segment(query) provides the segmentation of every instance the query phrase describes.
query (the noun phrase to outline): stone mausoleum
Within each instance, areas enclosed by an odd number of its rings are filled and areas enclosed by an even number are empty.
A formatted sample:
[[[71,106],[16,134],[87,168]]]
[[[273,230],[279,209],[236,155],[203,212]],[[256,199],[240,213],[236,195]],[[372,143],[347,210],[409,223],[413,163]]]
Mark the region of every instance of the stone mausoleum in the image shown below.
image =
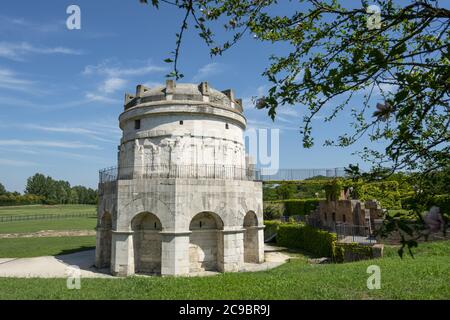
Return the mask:
[[[244,269],[247,263],[262,263],[264,259],[262,184],[257,178],[253,165],[246,156],[243,135],[246,124],[241,100],[235,98],[232,90],[219,91],[211,88],[206,81],[199,84],[181,84],[169,79],[165,86],[150,88],[138,84],[135,95],[125,94],[124,112],[119,116],[120,126],[123,133],[118,150],[118,166],[100,171],[96,256],[96,267],[110,269],[113,275],[125,276],[137,273],[169,275],[185,275],[208,271],[232,272]]]

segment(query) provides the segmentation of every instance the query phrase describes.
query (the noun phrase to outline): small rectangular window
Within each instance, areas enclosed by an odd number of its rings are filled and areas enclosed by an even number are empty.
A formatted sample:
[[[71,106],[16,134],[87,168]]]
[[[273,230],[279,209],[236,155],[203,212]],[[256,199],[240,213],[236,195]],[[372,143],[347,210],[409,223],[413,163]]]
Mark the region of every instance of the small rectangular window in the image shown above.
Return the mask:
[[[179,123],[181,125],[183,125],[183,120],[180,120]]]
[[[226,129],[229,129],[229,125],[228,122],[225,126]]]
[[[140,129],[141,125],[141,123],[140,119],[136,120],[135,121],[135,126],[134,124],[135,129]]]

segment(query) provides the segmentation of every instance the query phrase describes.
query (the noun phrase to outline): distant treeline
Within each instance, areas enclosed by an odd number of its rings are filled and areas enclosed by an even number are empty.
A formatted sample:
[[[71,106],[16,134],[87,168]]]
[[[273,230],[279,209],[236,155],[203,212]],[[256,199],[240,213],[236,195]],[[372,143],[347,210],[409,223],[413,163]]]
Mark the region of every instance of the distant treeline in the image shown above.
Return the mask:
[[[24,195],[17,192],[8,192],[0,182],[0,206],[15,205],[40,204],[96,204],[98,199],[98,195],[96,190],[82,186],[75,186],[71,187],[69,182],[61,180],[54,180],[52,177],[37,173],[27,179],[27,182]]]

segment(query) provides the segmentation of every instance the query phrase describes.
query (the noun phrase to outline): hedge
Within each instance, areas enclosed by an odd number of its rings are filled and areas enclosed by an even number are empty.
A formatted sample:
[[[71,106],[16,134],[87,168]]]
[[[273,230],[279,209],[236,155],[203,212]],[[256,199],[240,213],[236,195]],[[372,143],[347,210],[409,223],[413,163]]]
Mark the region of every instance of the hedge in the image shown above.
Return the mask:
[[[290,248],[302,249],[318,256],[325,257],[333,257],[335,254],[336,240],[337,242],[336,234],[315,228],[307,225],[286,223],[278,225],[277,245]]]
[[[336,243],[335,250],[334,261],[339,263],[346,262],[362,260],[371,259],[373,258],[373,247],[368,245],[364,245],[356,243]]]
[[[42,196],[32,195],[21,195],[7,194],[5,195],[0,195],[0,206],[5,206],[22,205],[39,204],[43,203],[44,199]]]
[[[264,202],[264,212],[267,218],[277,218],[281,216],[306,215],[310,214],[314,210],[316,209],[321,199],[312,198],[314,199],[292,199],[273,201],[268,201]]]
[[[270,220],[268,221],[264,221],[265,228],[264,229],[264,238],[267,239],[273,235],[273,234],[277,233],[278,229],[282,222],[280,221],[274,220]]]
[[[322,257],[330,257],[335,262],[340,263],[374,258],[374,250],[373,246],[354,243],[338,243],[336,234],[323,230],[312,227],[307,225],[294,223],[283,223],[279,221],[265,221],[265,235],[269,236],[276,232],[277,234],[276,241],[278,245],[289,248],[302,249],[315,255]]]

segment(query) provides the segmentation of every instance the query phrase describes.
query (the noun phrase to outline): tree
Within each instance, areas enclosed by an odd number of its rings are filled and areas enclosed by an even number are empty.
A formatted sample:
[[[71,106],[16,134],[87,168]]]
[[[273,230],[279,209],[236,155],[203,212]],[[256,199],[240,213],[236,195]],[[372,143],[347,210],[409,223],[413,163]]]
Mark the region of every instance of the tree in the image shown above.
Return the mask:
[[[331,122],[344,112],[352,114],[351,129],[325,141],[325,145],[347,147],[367,135],[373,142],[383,142],[386,146],[384,152],[366,147],[360,151],[361,157],[379,167],[388,167],[391,173],[401,170],[418,171],[417,177],[425,179],[434,172],[450,167],[449,118],[450,63],[449,56],[450,10],[440,6],[438,0],[410,0],[401,5],[392,0],[380,0],[355,2],[348,1],[346,6],[340,4],[338,0],[300,0],[296,2],[284,2],[273,0],[172,0],[152,0],[151,5],[157,8],[162,2],[185,12],[176,37],[174,55],[164,61],[173,64],[173,71],[167,75],[178,79],[184,76],[179,70],[178,61],[183,36],[189,26],[193,26],[208,46],[212,56],[224,53],[250,33],[256,41],[286,44],[288,48],[283,55],[271,57],[271,61],[263,73],[271,85],[266,94],[256,100],[256,108],[267,109],[269,117],[275,119],[279,107],[283,105],[295,105],[306,111],[301,132],[304,147],[309,148],[314,144],[312,121],[319,114],[325,115],[325,121]],[[230,36],[228,40],[217,40],[213,31],[222,26]],[[364,100],[351,108],[357,94],[363,94]],[[278,15],[272,12],[285,12]]]
[[[6,189],[3,184],[0,183],[0,195],[5,195],[7,193]]]
[[[281,185],[277,187],[276,192],[280,200],[281,199],[289,199],[293,198],[294,194],[297,192],[297,188],[295,184],[286,183],[282,183]]]
[[[27,194],[32,194],[36,195],[47,196],[48,190],[47,192],[48,186],[48,181],[44,175],[39,173],[37,173],[31,177],[28,178],[25,190],[26,195]]]
[[[450,76],[448,39],[450,22],[450,10],[440,6],[436,0],[411,0],[402,7],[391,0],[380,0],[372,1],[375,7],[364,0],[349,7],[344,7],[336,0],[299,0],[297,4],[267,0],[218,1],[212,0],[186,0],[166,1],[152,0],[151,4],[156,8],[161,3],[169,4],[184,11],[185,15],[177,34],[173,56],[164,60],[174,65],[173,71],[167,76],[181,78],[178,62],[183,35],[190,23],[199,31],[199,35],[210,48],[210,55],[221,55],[250,32],[256,40],[289,44],[291,49],[282,56],[272,56],[270,65],[262,73],[272,85],[265,96],[260,98],[256,104],[258,108],[266,108],[270,117],[275,118],[277,109],[281,105],[296,105],[308,111],[301,131],[304,147],[313,146],[312,119],[320,112],[327,113],[326,121],[333,121],[341,111],[354,113],[353,131],[343,133],[336,139],[326,140],[325,145],[349,146],[366,134],[374,141],[386,140],[387,146],[384,153],[367,148],[361,151],[361,155],[379,165],[391,164],[392,171],[399,169],[409,169],[431,171],[450,165],[448,159],[449,147],[449,80]],[[230,40],[217,41],[213,32],[214,26],[225,20],[225,30],[230,33]],[[352,97],[358,93],[364,93],[364,103],[348,111]],[[382,99],[376,105],[373,96],[375,91],[380,92]],[[270,14],[277,9],[290,13],[283,15]],[[376,21],[377,13],[378,9],[380,21]]]

